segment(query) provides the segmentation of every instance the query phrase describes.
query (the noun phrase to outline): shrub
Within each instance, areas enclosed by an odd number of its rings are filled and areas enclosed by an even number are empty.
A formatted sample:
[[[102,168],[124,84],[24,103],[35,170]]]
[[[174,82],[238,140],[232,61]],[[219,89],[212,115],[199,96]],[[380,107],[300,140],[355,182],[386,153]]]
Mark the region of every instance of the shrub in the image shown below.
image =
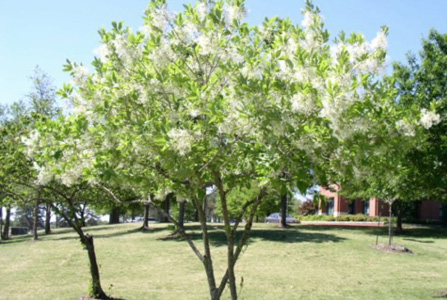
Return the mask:
[[[355,214],[357,215],[353,215],[351,219],[351,220],[356,222],[363,221],[367,221],[367,216],[363,214]]]
[[[313,201],[311,200],[306,200],[306,201],[302,203],[298,210],[300,214],[304,216],[313,215],[317,212],[317,207]]]
[[[336,216],[336,221],[351,221],[350,215],[341,215],[337,217]]]

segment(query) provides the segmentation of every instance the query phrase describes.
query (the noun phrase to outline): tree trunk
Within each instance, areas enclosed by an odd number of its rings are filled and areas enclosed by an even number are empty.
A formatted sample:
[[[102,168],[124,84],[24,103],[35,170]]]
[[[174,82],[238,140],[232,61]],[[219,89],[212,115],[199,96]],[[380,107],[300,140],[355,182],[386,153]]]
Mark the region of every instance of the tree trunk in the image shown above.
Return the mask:
[[[392,204],[393,202],[391,201],[387,203],[389,203],[389,224],[388,228],[389,240],[388,245],[391,246],[392,244],[392,222],[393,224],[392,219]]]
[[[200,204],[198,199],[195,199],[197,210],[199,220],[202,231],[202,237],[204,248],[205,254],[202,261],[207,277],[211,299],[216,300],[220,299],[220,295],[217,295],[216,283],[215,278],[213,265],[210,246],[206,220],[206,217],[201,205]]]
[[[287,199],[287,193],[283,193],[281,196],[281,217],[279,225],[279,227],[283,228],[287,228],[287,219],[286,221],[287,215],[287,204],[288,206]]]
[[[100,275],[98,266],[94,247],[93,236],[86,234],[81,237],[81,241],[88,253],[90,266],[91,280],[91,284],[89,292],[89,296],[96,299],[110,299],[104,292],[101,286],[100,279]]]
[[[82,205],[82,208],[80,212],[80,219],[81,225],[82,227],[86,227],[86,220],[85,215],[86,205],[84,205],[86,204]],[[119,219],[118,220],[119,222]]]
[[[178,222],[178,226],[177,231],[179,232],[184,230],[184,219],[185,209],[186,201],[181,201],[179,204]]]
[[[196,207],[195,215],[194,216],[194,220],[195,222],[199,222],[199,211]]]
[[[51,206],[50,204],[46,204],[45,213],[45,234],[50,234],[51,232]]]
[[[142,229],[146,229],[149,228],[149,211],[150,207],[149,204],[145,204],[144,207],[144,211],[143,224]]]
[[[165,198],[162,205],[163,205],[163,209],[169,216],[170,206],[170,201],[173,195],[174,194],[170,193]],[[161,217],[161,221],[162,223],[166,223],[170,221],[169,220],[166,216],[162,215]]]
[[[2,239],[6,240],[9,239],[9,232],[10,224],[11,208],[12,207],[8,206],[6,208],[6,213],[4,225],[2,235]]]
[[[51,206],[55,211],[58,214],[68,222],[68,223],[76,232],[79,235],[81,243],[84,247],[84,248],[88,253],[90,269],[91,279],[91,284],[89,288],[89,297],[94,299],[109,300],[110,298],[106,295],[101,286],[100,279],[100,275],[96,257],[93,239],[93,236],[84,233],[82,229],[79,225],[79,221],[75,216],[75,221],[68,217],[68,215],[76,216],[75,209],[71,203],[69,205],[70,212],[72,213],[67,215],[63,210],[58,209],[58,207],[54,205]]]
[[[131,214],[131,219],[133,223],[135,220],[136,212],[135,214],[135,209],[136,208],[132,207]]]
[[[40,191],[38,197],[38,198],[36,201],[34,209],[33,229],[33,241],[37,241],[38,239],[38,231],[37,233],[38,227],[39,212],[40,196]]]
[[[397,209],[397,219],[396,234],[401,234],[403,232],[402,221],[402,200],[398,200],[396,203]]]
[[[109,224],[118,224],[119,222],[120,212],[120,208],[118,207],[114,207],[116,208],[113,208],[109,216]]]

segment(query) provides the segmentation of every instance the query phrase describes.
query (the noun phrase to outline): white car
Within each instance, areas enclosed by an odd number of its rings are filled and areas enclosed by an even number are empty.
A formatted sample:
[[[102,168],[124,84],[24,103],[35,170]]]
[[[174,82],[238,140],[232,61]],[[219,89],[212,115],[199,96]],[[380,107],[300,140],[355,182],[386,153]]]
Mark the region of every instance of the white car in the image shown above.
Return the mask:
[[[265,222],[268,223],[279,223],[281,220],[281,213],[273,213],[266,217]],[[286,223],[299,223],[299,220],[296,219],[287,215],[286,218]]]

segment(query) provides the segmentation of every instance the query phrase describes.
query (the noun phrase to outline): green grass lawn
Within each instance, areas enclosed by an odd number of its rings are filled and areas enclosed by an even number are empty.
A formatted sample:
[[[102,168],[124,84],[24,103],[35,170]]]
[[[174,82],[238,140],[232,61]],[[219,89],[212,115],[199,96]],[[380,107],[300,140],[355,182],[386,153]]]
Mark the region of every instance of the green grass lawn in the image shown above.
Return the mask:
[[[432,299],[439,291],[447,289],[447,229],[412,228],[404,235],[395,238],[395,242],[411,249],[415,254],[384,253],[370,247],[375,243],[376,233],[380,233],[379,243],[386,243],[386,229],[367,229],[299,226],[288,229],[277,229],[274,225],[256,224],[248,246],[236,268],[239,283],[243,279],[243,286],[241,290],[240,299]],[[89,227],[88,231],[95,236],[96,249],[101,272],[103,288],[111,295],[129,300],[158,299],[209,299],[205,274],[202,265],[184,241],[158,239],[170,233],[165,224],[152,225],[156,229],[147,233],[134,230],[141,224],[121,224],[123,225]],[[42,235],[40,241],[32,242],[30,236],[16,237],[0,245],[0,299],[74,299],[87,293],[89,278],[87,254],[82,248],[75,234],[69,229],[60,229],[48,236]],[[219,279],[225,268],[225,254],[226,250],[222,228],[217,226],[211,232],[214,249],[214,260]],[[199,229],[195,224],[189,224],[196,233],[193,237],[200,243]],[[229,299],[229,291],[225,290],[223,299]]]

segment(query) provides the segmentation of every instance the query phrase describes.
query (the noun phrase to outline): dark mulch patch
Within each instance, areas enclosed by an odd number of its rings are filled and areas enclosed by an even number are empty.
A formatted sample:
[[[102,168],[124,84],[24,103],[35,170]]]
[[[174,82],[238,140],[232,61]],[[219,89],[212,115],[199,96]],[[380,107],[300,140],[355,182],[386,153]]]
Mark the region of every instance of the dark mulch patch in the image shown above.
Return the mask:
[[[409,249],[403,246],[394,244],[390,246],[391,245],[386,245],[380,244],[378,245],[374,245],[373,247],[378,250],[385,252],[400,253],[405,253],[412,254],[413,252]]]

